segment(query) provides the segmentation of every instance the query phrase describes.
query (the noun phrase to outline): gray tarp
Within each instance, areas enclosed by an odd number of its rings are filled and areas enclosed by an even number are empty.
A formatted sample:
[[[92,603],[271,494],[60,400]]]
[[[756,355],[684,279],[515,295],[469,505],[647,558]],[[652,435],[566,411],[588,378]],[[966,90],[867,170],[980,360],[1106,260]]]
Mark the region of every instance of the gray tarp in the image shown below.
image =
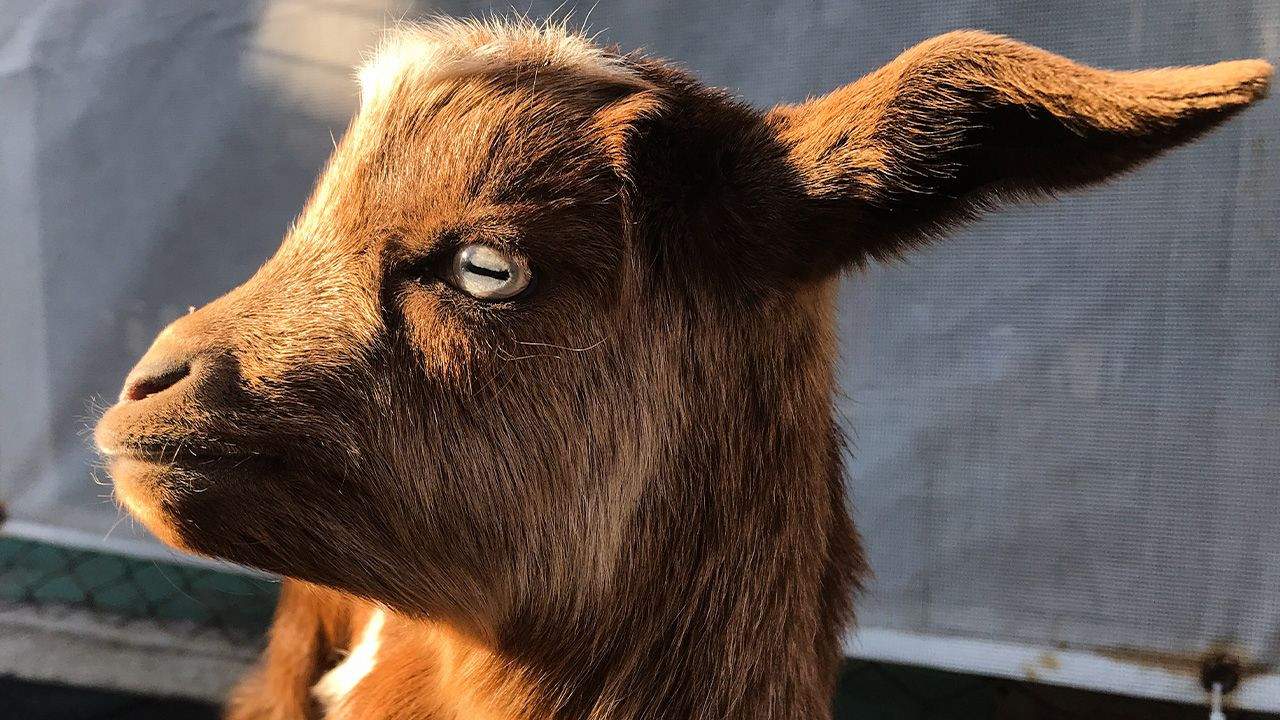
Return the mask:
[[[1280,662],[1280,173],[1280,114],[1273,99],[1203,141],[1110,186],[987,220],[896,269],[875,268],[846,283],[842,315],[845,403],[854,448],[850,488],[877,575],[860,605],[863,628],[913,638],[951,639],[1175,657],[1228,645],[1268,667]],[[5,0],[0,17],[0,487],[22,532],[79,542],[100,540],[117,515],[89,475],[93,460],[83,428],[163,323],[247,277],[275,245],[356,102],[349,69],[382,28],[409,9],[356,0],[257,2]],[[1273,0],[1085,0],[1069,3],[895,0],[860,2],[603,2],[590,15],[605,39],[667,56],[762,105],[805,98],[848,82],[926,36],[963,26],[1003,32],[1096,65],[1123,68],[1259,56],[1280,60],[1280,5]],[[488,12],[491,3],[446,3],[411,11]],[[111,538],[120,546],[147,541],[126,523]],[[553,10],[554,3],[533,2],[532,15]]]

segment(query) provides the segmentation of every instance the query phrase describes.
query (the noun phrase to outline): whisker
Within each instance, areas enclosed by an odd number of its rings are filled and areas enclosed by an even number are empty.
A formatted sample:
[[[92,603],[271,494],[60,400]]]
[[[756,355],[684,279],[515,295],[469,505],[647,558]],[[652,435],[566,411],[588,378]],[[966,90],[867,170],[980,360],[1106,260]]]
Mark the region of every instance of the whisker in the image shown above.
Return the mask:
[[[114,523],[110,527],[102,539],[106,541],[116,529],[129,515],[121,509],[118,512],[118,516]]]
[[[591,345],[579,348],[548,343],[515,340],[517,344],[530,346],[550,348],[570,352],[586,352],[599,347],[604,344],[607,338],[602,338]]]

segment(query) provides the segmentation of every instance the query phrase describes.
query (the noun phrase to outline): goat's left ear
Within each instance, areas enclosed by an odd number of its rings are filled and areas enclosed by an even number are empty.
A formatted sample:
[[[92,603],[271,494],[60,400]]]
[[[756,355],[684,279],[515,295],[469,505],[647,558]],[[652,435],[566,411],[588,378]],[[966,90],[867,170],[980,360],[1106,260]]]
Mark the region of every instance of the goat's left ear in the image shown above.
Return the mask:
[[[1094,69],[1007,38],[974,31],[958,31],[936,37],[905,52],[888,65],[854,83],[800,105],[776,107],[766,116],[813,210],[812,234],[824,247],[810,247],[813,261],[844,265],[892,257],[1001,200],[1026,198],[1089,184],[1136,165],[1207,130],[1265,94],[1273,68],[1263,60],[1243,60],[1204,66],[1121,72]]]

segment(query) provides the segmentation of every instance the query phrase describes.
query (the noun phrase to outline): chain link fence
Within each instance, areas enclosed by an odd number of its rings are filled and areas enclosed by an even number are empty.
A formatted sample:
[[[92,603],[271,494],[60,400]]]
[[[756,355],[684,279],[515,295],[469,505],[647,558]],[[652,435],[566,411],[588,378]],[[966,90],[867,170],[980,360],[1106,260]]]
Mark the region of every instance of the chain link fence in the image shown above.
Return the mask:
[[[252,646],[258,643],[268,625],[275,602],[278,584],[271,580],[217,570],[64,547],[16,538],[0,538],[0,607],[26,606],[52,612],[88,611],[101,623],[122,627],[134,622],[146,621],[181,636],[212,635],[233,645]]]
[[[68,548],[17,538],[0,538],[0,609],[31,608],[47,613],[89,613],[97,624],[126,629],[135,624],[155,625],[184,642],[210,636],[250,651],[260,647],[275,603],[278,583],[268,579],[198,567]],[[852,660],[845,663],[835,700],[836,718],[914,720],[1199,720],[1209,716],[1206,708],[1055,687],[1031,682],[945,672],[925,668]],[[213,705],[78,688],[0,679],[0,705],[21,710],[22,718],[142,718],[172,716],[180,705],[182,717],[216,717]],[[1280,720],[1278,715],[1229,711],[1229,720]]]

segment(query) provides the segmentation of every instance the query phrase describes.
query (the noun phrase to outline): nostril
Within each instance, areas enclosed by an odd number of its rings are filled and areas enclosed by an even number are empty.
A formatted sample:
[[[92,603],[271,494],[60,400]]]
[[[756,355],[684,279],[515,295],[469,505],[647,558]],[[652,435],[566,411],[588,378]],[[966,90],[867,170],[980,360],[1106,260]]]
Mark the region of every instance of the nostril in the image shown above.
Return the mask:
[[[190,366],[187,362],[182,364],[140,373],[140,377],[130,378],[122,395],[122,399],[128,401],[137,401],[159,393],[173,386],[187,376],[190,372]]]

